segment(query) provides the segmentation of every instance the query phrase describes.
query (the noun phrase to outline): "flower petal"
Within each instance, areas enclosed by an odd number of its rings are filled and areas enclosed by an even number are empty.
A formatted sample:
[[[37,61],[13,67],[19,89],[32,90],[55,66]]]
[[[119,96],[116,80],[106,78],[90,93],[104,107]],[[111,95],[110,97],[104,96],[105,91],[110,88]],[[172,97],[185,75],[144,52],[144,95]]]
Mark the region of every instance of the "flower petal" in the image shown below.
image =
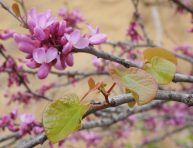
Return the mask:
[[[71,52],[72,48],[72,44],[68,42],[68,43],[63,46],[63,48],[62,53],[66,55],[67,54],[70,52]]]
[[[33,60],[28,60],[26,63],[26,64],[28,67],[33,69],[39,67],[39,66],[40,65]]]
[[[59,70],[64,70],[66,67],[65,61],[63,57],[62,56],[58,56],[57,59],[57,61],[55,65],[55,68]]]
[[[51,66],[48,64],[42,64],[39,69],[37,74],[39,79],[43,79],[47,77],[49,72],[50,72]]]
[[[36,48],[33,52],[33,58],[37,63],[41,64],[46,62],[46,56],[45,49],[43,48]]]
[[[56,59],[56,58],[58,54],[58,52],[56,48],[51,47],[47,50],[46,55],[46,63],[49,63],[55,59]]]
[[[97,29],[95,29],[90,25],[92,24],[86,23],[87,27],[90,31],[92,34],[96,34],[98,30],[98,26]]]
[[[67,36],[67,40],[73,44],[75,44],[79,41],[81,36],[80,31],[81,30],[76,30],[78,29],[75,30],[71,33],[69,39]]]
[[[18,44],[18,48],[22,51],[26,53],[32,54],[33,53],[33,49],[37,48],[32,44],[28,42],[21,42]]]
[[[83,37],[82,36],[76,44],[74,44],[75,49],[76,48],[81,49],[88,47],[89,43],[89,39]]]
[[[46,39],[46,35],[42,28],[38,27],[35,27],[34,29],[34,33],[35,37],[42,41],[42,40]]]
[[[99,33],[97,34],[96,34],[89,38],[90,44],[95,45],[96,45],[106,42],[107,38],[107,36],[105,34]]]
[[[66,64],[69,66],[73,66],[74,62],[73,61],[73,57],[72,53],[71,53],[67,55],[65,61],[66,59]]]

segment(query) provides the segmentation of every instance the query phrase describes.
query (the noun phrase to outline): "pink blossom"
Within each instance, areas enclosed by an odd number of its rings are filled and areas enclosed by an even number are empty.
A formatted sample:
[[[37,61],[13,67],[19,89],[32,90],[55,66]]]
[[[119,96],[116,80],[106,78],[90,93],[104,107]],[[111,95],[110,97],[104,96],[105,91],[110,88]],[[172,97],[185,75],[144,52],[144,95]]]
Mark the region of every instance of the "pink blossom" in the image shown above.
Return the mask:
[[[23,81],[27,83],[29,82],[27,77],[26,74],[22,73],[22,68],[21,66],[17,66],[17,64],[15,60],[11,57],[8,57],[2,64],[1,66],[0,64],[0,72],[3,71],[8,72],[9,76],[8,74],[9,78],[8,76],[8,87],[11,87],[14,83],[18,86],[21,85],[21,79],[20,81],[21,77]],[[20,73],[20,78],[18,77],[18,73]]]
[[[40,134],[44,131],[43,127],[42,127],[37,126],[33,127],[33,132],[35,135],[39,135]]]
[[[43,95],[48,91],[55,86],[55,83],[51,83],[47,85],[42,85],[36,92],[41,95]]]
[[[144,125],[146,129],[151,130],[155,130],[156,128],[156,122],[154,118],[148,118],[144,120]]]
[[[0,128],[4,128],[3,129],[7,127],[10,131],[15,132],[19,130],[18,126],[17,128],[16,125],[15,126],[14,122],[17,116],[17,109],[13,109],[15,110],[11,110],[13,111],[7,115],[2,116],[0,119]]]
[[[78,10],[76,10],[70,11],[65,8],[60,8],[58,12],[58,15],[62,17],[67,23],[67,27],[68,26],[74,27],[77,26],[78,23],[83,22],[84,22],[85,19],[83,17]]]
[[[91,34],[89,38],[89,43],[92,45],[97,45],[103,43],[105,43],[107,39],[107,38],[106,34],[100,33],[99,29],[97,26],[95,30],[91,25],[87,23],[87,26],[91,32]]]
[[[34,49],[38,48],[40,46],[40,42],[39,40],[35,40],[32,36],[28,35],[24,35],[15,33],[14,36],[13,36],[18,46],[18,47],[21,51],[26,53],[30,55],[32,54]]]
[[[2,40],[6,40],[13,37],[13,35],[15,32],[11,30],[0,30],[0,39]]]
[[[93,66],[96,67],[97,71],[104,71],[105,67],[104,64],[103,59],[95,57],[93,57],[92,62]]]
[[[49,10],[43,13],[40,13],[38,14],[35,8],[32,8],[29,12],[27,16],[27,24],[30,30],[34,35],[37,39],[42,40],[40,41],[47,39],[49,36],[49,31],[48,27],[49,27],[57,20],[51,16],[51,11]]]
[[[89,44],[89,40],[87,38],[83,37],[81,37],[80,30],[77,30],[77,29],[73,31],[70,35],[66,34],[66,38],[72,46],[76,47],[74,48],[82,49],[88,46]],[[63,52],[66,52],[64,50],[63,48]]]
[[[22,114],[20,117],[21,122],[28,124],[32,123],[32,121],[33,123],[35,119],[33,115],[29,114]]]
[[[89,35],[89,39],[86,35],[81,35],[80,30],[76,29],[68,24],[67,20],[58,20],[52,17],[50,11],[42,13],[37,13],[36,9],[31,9],[27,15],[27,24],[29,31],[30,29],[30,34],[25,35],[21,34],[14,34],[14,38],[18,46],[21,51],[27,54],[26,59],[27,59],[26,64],[31,69],[38,68],[38,72],[37,75],[39,79],[43,79],[47,77],[52,67],[54,67],[59,70],[64,70],[68,66],[73,66],[74,62],[72,51],[73,48],[82,49],[88,47],[90,43],[91,45],[95,43],[98,44],[104,42],[105,35],[100,33],[97,31],[91,35]],[[94,42],[91,41],[94,40]]]
[[[137,29],[139,25],[138,24],[136,21],[132,21],[134,22],[131,22],[128,29],[127,34],[131,39],[131,41],[134,41],[132,42],[137,43],[141,40],[143,40],[142,36],[138,33]]]
[[[193,46],[192,46],[188,44],[184,44],[180,45],[173,49],[176,51],[179,51],[188,56],[193,57],[193,51],[192,53]]]
[[[92,145],[97,145],[100,141],[101,140],[100,136],[96,133],[94,132],[82,131],[80,134],[81,138],[83,138],[87,143],[87,145],[88,147]]]

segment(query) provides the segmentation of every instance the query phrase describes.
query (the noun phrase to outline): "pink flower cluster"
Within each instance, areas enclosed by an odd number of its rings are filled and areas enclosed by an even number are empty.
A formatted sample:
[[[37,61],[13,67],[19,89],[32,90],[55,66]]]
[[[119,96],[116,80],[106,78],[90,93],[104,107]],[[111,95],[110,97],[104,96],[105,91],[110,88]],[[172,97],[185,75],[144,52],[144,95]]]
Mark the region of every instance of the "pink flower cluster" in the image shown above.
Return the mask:
[[[187,106],[187,105],[180,103],[175,103],[173,104],[163,104],[158,110],[158,114],[161,115],[161,114],[166,115],[166,118],[165,119],[161,121],[161,124],[165,126],[165,125],[176,126],[184,125],[185,124],[187,120],[186,121],[186,117],[191,116],[193,112],[193,108]]]
[[[192,52],[193,46],[186,44],[184,44],[182,45],[177,46],[174,50],[178,52],[178,51],[183,53],[184,54],[188,56],[193,57],[193,50]]]
[[[39,68],[38,73],[38,78],[42,79],[46,78],[52,67],[54,66],[56,69],[61,70],[65,69],[68,66],[73,66],[73,57],[72,52],[73,48],[82,49],[87,47],[90,45],[97,45],[102,43],[106,41],[106,35],[99,32],[99,28],[93,29],[89,24],[88,26],[91,31],[90,34],[81,35],[81,33],[79,29],[74,28],[74,26],[69,26],[69,25],[66,19],[60,21],[55,18],[51,17],[51,12],[49,11],[42,13],[37,13],[36,9],[31,9],[28,14],[26,23],[31,34],[24,35],[15,33],[14,38],[18,46],[21,51],[27,54],[26,59],[28,59],[26,63],[28,67],[33,68]]]
[[[2,116],[0,119],[0,128],[4,129],[7,128],[10,130],[8,131],[15,132],[19,130],[19,129],[14,123],[15,120],[17,116],[17,111],[15,108],[12,112],[7,115]]]
[[[33,116],[29,114],[24,114],[20,115],[20,119],[21,123],[20,124],[16,124],[17,115],[17,111],[15,108],[12,112],[7,115],[2,116],[0,119],[0,128],[5,129],[7,128],[9,131],[14,132],[19,132],[20,136],[25,136],[23,135],[34,133],[36,135],[37,135],[43,132],[43,128],[40,123],[36,122],[34,116]]]
[[[18,91],[16,92],[11,94],[10,92],[9,94],[9,92],[4,95],[6,98],[10,98],[9,102],[7,103],[10,104],[14,102],[17,102],[22,103],[26,105],[31,103],[33,99],[34,100],[36,101],[40,100],[40,97],[39,96],[35,96],[35,95],[27,91],[21,92],[22,91]],[[54,83],[50,83],[52,84],[43,85],[38,89],[34,92],[37,94],[41,96],[44,96],[46,92],[47,92],[55,86],[55,84]]]
[[[69,11],[68,9],[64,8],[60,8],[58,14],[60,16],[66,21],[67,25],[67,26],[76,27],[78,23],[86,21],[85,20],[84,18],[78,10]]]
[[[46,91],[47,92],[55,86],[55,83],[49,83],[51,84],[43,85],[37,90],[36,89],[37,94],[41,95],[45,95]]]
[[[40,123],[36,122],[34,116],[30,114],[22,114],[20,117],[21,123],[19,127],[21,135],[31,134],[32,131],[35,135],[37,135],[43,132],[44,131],[43,128]]]
[[[132,21],[129,26],[127,33],[127,34],[131,39],[132,42],[137,43],[141,40],[143,40],[142,36],[138,33],[137,29],[139,25],[138,25],[137,21]]]
[[[29,82],[27,76],[27,75],[22,72],[22,68],[21,66],[17,66],[17,64],[13,58],[12,57],[8,57],[0,66],[0,72],[7,72],[9,76],[8,79],[8,87],[10,87],[15,83],[18,87],[21,83],[21,81],[19,77],[18,78],[18,73],[19,73],[23,81],[25,81],[27,83]]]
[[[99,71],[104,71],[105,70],[105,66],[103,60],[103,59],[95,57],[93,57],[92,62],[93,66],[97,69],[97,71],[101,72]]]
[[[80,140],[81,140],[85,142],[87,146],[85,147],[97,146],[101,140],[101,136],[95,132],[85,131],[80,131],[78,132],[77,132],[66,138],[58,143],[58,147],[61,148],[63,148],[63,143],[64,145],[66,141],[71,141],[69,142],[75,143]],[[50,148],[53,148],[53,146],[50,142]]]

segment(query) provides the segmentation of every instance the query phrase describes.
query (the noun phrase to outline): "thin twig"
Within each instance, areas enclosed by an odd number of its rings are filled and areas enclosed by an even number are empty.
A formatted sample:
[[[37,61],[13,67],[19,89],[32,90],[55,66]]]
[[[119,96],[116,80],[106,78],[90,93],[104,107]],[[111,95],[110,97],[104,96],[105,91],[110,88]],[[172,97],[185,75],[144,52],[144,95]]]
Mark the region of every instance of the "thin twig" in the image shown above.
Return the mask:
[[[172,0],[172,1],[181,7],[184,8],[184,9],[192,14],[193,14],[193,9],[185,5],[182,1],[178,0]]]

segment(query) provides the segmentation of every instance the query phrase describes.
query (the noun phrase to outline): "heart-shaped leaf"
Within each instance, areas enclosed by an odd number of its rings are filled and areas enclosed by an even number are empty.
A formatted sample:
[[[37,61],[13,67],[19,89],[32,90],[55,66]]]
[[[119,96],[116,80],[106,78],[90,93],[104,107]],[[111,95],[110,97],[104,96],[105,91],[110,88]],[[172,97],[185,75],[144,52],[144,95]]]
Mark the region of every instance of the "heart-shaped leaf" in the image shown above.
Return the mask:
[[[163,58],[159,57],[156,57],[156,56],[151,59],[150,63],[146,63],[144,66],[144,70],[153,75],[156,80],[157,80],[158,84],[167,84],[171,82],[173,78],[176,71],[176,65],[169,61]]]
[[[144,53],[144,59],[145,59],[150,62],[152,58],[156,56],[159,57],[163,58],[171,62],[176,65],[177,65],[177,59],[170,51],[160,48],[149,48],[145,50]]]
[[[81,120],[84,114],[88,111],[89,107],[89,105],[82,104],[79,99],[77,95],[69,95],[62,99],[57,100],[46,107],[46,108],[43,113],[43,124],[46,135],[51,142],[54,143],[58,142],[58,141],[62,140],[69,135],[79,129],[81,124]]]
[[[156,94],[157,94],[158,86],[155,79],[148,73],[143,70],[137,68],[131,67],[132,68],[122,70],[116,69],[115,68],[110,71],[113,78],[119,82],[131,92],[134,98],[138,105],[143,105],[148,103],[155,98]]]

